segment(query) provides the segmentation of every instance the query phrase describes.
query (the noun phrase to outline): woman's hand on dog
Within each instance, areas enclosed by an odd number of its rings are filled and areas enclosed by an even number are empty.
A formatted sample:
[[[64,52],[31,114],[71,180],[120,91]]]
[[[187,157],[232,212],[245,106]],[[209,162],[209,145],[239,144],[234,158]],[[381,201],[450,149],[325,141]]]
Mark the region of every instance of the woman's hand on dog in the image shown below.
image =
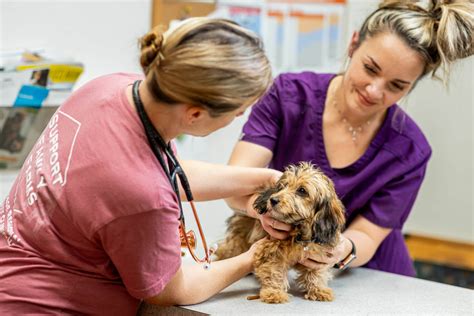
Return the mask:
[[[259,214],[253,207],[253,203],[258,195],[256,193],[249,201],[247,205],[247,215],[256,219],[260,221],[263,228],[270,236],[276,239],[284,240],[289,237],[289,233],[293,227],[285,223],[280,222],[271,217],[271,212],[267,212],[263,214]]]
[[[259,219],[264,230],[273,238],[283,240],[289,237],[289,234],[293,227],[292,226],[282,222],[280,222],[271,217],[271,212],[269,212],[262,215],[259,215],[258,218]]]
[[[267,236],[253,243],[249,249],[245,253],[251,261],[253,267],[254,257],[255,253],[259,246],[260,245],[265,241],[269,241],[269,237]]]
[[[311,269],[319,269],[323,268],[328,265],[332,267],[348,256],[352,249],[352,245],[348,239],[341,235],[338,245],[331,249],[327,249],[327,251],[319,251],[315,252],[307,251],[305,256],[299,263]]]

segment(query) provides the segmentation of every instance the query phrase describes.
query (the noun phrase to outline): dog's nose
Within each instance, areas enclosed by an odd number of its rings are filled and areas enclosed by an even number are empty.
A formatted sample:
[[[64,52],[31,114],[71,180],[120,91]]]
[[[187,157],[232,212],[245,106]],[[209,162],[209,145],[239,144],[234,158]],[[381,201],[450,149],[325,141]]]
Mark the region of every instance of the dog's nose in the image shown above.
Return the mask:
[[[270,202],[272,206],[274,206],[278,204],[279,202],[278,198],[272,197],[271,199],[270,197]]]

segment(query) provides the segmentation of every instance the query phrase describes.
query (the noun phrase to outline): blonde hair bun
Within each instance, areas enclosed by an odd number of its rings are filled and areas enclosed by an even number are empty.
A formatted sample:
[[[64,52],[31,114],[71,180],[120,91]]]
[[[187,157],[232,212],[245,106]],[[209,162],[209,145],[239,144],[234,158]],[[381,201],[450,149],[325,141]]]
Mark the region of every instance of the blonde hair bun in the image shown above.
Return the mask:
[[[474,22],[474,2],[469,0],[455,1],[440,0],[438,1],[432,1],[432,5],[430,12],[437,22],[437,37],[436,41],[443,60],[448,63],[459,59],[468,57],[474,54],[473,38]]]
[[[160,54],[164,39],[163,35],[164,31],[162,27],[159,26],[154,28],[148,33],[139,39],[139,45],[141,53],[140,60],[140,64],[145,73],[145,74],[149,72],[150,66],[154,64],[159,65]]]
[[[267,91],[272,82],[271,66],[265,54],[262,43],[256,34],[232,21],[221,19],[203,17],[186,19],[175,28],[162,32],[163,28],[156,28],[140,39],[141,54],[140,62],[146,76],[146,82],[149,89],[154,98],[162,102],[170,104],[187,104],[205,107],[213,117],[237,109],[244,105],[252,104]]]

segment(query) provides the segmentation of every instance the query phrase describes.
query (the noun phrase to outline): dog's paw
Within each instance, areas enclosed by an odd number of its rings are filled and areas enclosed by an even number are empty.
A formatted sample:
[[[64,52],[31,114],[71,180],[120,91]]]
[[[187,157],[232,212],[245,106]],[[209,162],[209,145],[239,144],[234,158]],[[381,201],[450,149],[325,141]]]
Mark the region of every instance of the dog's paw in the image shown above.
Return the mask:
[[[319,301],[333,301],[334,297],[332,289],[328,288],[325,288],[321,289],[311,290],[306,293],[304,297],[308,300]]]
[[[289,301],[289,297],[287,293],[281,290],[269,289],[262,289],[260,292],[260,300],[266,303],[273,304],[285,303]]]

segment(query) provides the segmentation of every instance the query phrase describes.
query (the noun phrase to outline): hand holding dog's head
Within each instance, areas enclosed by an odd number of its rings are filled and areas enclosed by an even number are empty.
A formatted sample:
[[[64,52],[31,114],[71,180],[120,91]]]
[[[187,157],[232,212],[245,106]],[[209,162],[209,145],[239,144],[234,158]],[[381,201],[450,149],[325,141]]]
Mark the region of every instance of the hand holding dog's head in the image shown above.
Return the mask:
[[[254,203],[254,207],[260,215],[271,211],[274,218],[279,221],[296,226],[300,231],[300,238],[304,240],[310,240],[322,244],[332,244],[344,225],[344,207],[337,197],[332,181],[319,170],[315,168],[309,163],[301,163],[297,166],[292,165],[287,167],[283,175],[276,184],[262,191]]]

